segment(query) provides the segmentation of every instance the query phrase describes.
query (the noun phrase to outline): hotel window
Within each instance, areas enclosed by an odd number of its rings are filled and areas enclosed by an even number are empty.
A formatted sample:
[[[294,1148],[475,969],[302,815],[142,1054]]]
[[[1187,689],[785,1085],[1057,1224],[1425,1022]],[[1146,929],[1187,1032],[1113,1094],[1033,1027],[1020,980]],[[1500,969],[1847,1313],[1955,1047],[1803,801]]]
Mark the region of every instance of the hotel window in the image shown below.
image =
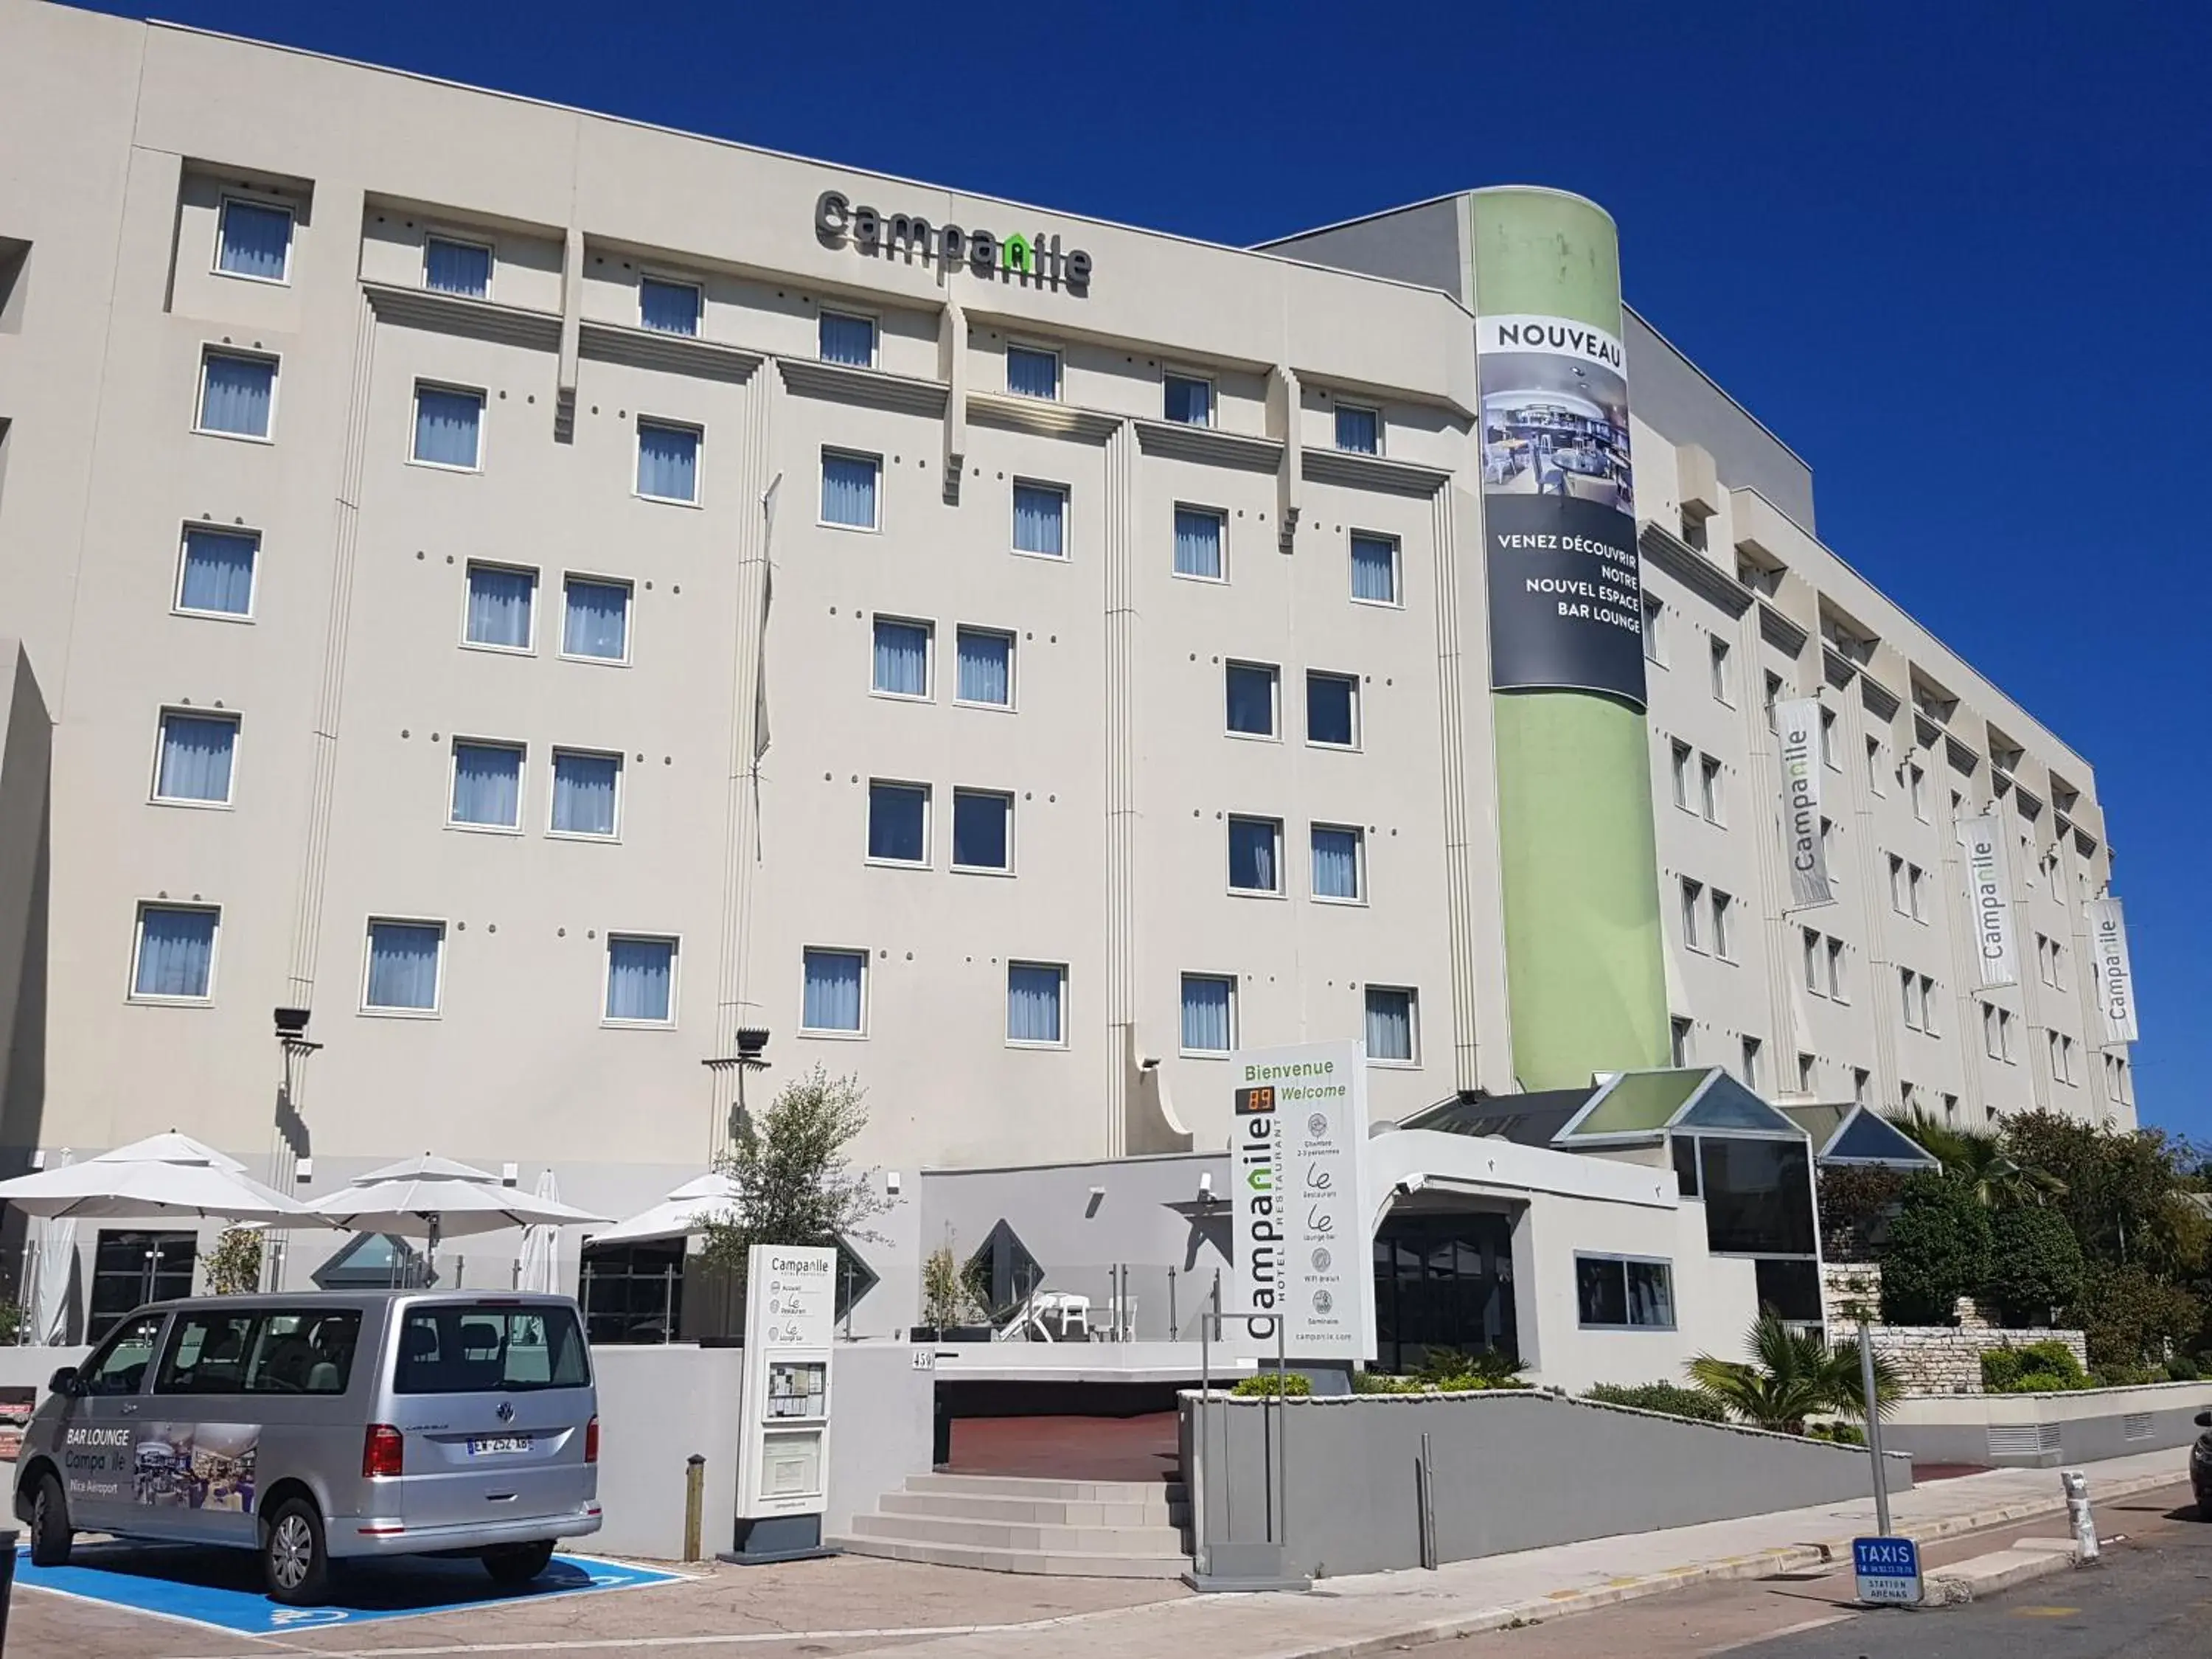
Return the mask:
[[[803,988],[800,1025],[803,1032],[856,1034],[862,1032],[866,956],[863,951],[807,948],[803,953]]]
[[[270,437],[277,368],[276,359],[209,349],[204,354],[201,392],[194,429],[205,434],[265,440]]]
[[[933,629],[929,623],[877,617],[874,620],[872,689],[878,694],[927,700],[930,697],[930,660]]]
[[[1761,1040],[1747,1035],[1741,1039],[1741,1080],[1747,1088],[1756,1093],[1761,1086],[1760,1063],[1763,1045]]]
[[[1711,687],[1713,697],[1723,704],[1733,706],[1733,676],[1730,660],[1731,648],[1729,642],[1714,635],[1710,640]]]
[[[1893,853],[1887,859],[1893,908],[1899,915],[1908,915],[1905,884],[1905,860]]]
[[[825,310],[820,314],[817,331],[818,353],[821,360],[854,367],[874,368],[876,360],[878,329],[873,318]]]
[[[2034,936],[2035,949],[2038,959],[2037,965],[2039,978],[2047,985],[2052,983],[2052,976],[2049,959],[2050,941],[2048,937],[2038,932]]]
[[[2014,1016],[2010,1011],[2000,1009],[1998,1021],[1998,1033],[2002,1060],[2008,1065],[2016,1063],[2013,1038]]]
[[[1837,753],[1834,737],[1837,718],[1835,710],[1823,707],[1820,711],[1820,742],[1821,759],[1830,769],[1841,769]]]
[[[1280,672],[1273,665],[1231,660],[1224,665],[1226,731],[1231,734],[1267,738],[1277,737]]]
[[[1923,1030],[1928,1036],[1937,1037],[1942,1035],[1937,1022],[1938,1000],[1936,996],[1936,983],[1930,975],[1922,975],[1917,977]]]
[[[1579,1326],[1593,1329],[1675,1329],[1670,1264],[1662,1261],[1576,1255],[1576,1271]]]
[[[212,976],[220,912],[215,908],[142,905],[138,911],[131,978],[133,998],[150,1000],[204,1000],[211,997]]]
[[[927,825],[930,790],[927,785],[872,781],[870,786],[867,855],[869,861],[925,866],[927,862]]]
[[[1883,784],[1884,770],[1881,754],[1881,744],[1879,738],[1869,736],[1865,738],[1866,744],[1869,786],[1871,793],[1880,797],[1887,793]]]
[[[698,503],[698,460],[702,434],[696,428],[641,420],[637,422],[638,445],[635,489],[640,497],[680,504]]]
[[[1764,709],[1770,732],[1778,730],[1777,704],[1782,696],[1784,684],[1780,677],[1768,671],[1764,676]]]
[[[524,652],[532,649],[534,629],[534,599],[538,577],[536,570],[472,562],[467,568],[464,641],[470,645]]]
[[[455,738],[453,744],[453,773],[448,822],[458,826],[516,830],[520,827],[520,795],[525,753],[518,744],[486,743]]]
[[[1722,763],[1715,757],[1703,755],[1700,758],[1699,769],[1701,813],[1706,821],[1717,826],[1724,823],[1724,799]]]
[[[1907,1029],[1916,1030],[1922,1029],[1923,1012],[1918,994],[1919,980],[1910,969],[1899,969],[1904,1022]]]
[[[698,284],[641,276],[639,286],[639,325],[647,330],[689,337],[699,335],[702,311],[702,295]]]
[[[1670,1064],[1676,1068],[1688,1067],[1693,1062],[1693,1025],[1692,1020],[1684,1017],[1671,1017],[1669,1023],[1670,1045]]]
[[[1665,607],[1662,601],[1655,594],[1646,592],[1641,597],[1644,653],[1647,660],[1656,665],[1664,665],[1666,659],[1666,645],[1664,623]]]
[[[1413,989],[1370,985],[1364,992],[1365,1024],[1368,1058],[1370,1062],[1411,1065],[1418,1063],[1418,997]]]
[[[1357,676],[1309,670],[1307,676],[1307,741],[1312,744],[1355,749],[1359,743],[1358,715],[1358,680]]]
[[[1004,631],[962,627],[957,630],[957,677],[955,701],[969,704],[1001,708],[1012,708],[1014,635]]]
[[[1910,915],[1916,921],[1925,921],[1925,896],[1927,872],[1917,866],[1908,865],[1906,887]]]
[[[1013,796],[1003,792],[955,788],[953,794],[951,866],[956,870],[996,873],[1012,873],[1012,822],[1014,809]]]
[[[366,1010],[433,1013],[440,1006],[444,923],[371,920],[368,930],[368,955],[362,1003]]]
[[[1815,1094],[1816,1071],[1817,1062],[1814,1055],[1801,1053],[1797,1056],[1797,1093],[1806,1095]]]
[[[1335,447],[1341,451],[1375,455],[1381,453],[1381,415],[1376,409],[1351,404],[1339,404],[1334,411],[1334,429]]]
[[[564,579],[564,606],[562,649],[564,655],[608,662],[623,662],[628,660],[628,616],[633,593],[629,583],[570,575]]]
[[[1941,1096],[1942,1110],[1946,1120],[1954,1121],[1958,1114],[1959,1098],[1956,1095],[1946,1092]]]
[[[1174,570],[1176,574],[1212,580],[1224,580],[1224,515],[1218,510],[1178,506],[1174,512]]]
[[[1214,391],[1212,381],[1202,378],[1170,374],[1164,377],[1164,416],[1167,422],[1209,427],[1212,422]]]
[[[1010,1045],[1065,1046],[1063,1009],[1066,972],[1064,965],[1017,962],[1008,963],[1006,1039]]]
[[[1820,994],[1822,983],[1820,975],[1821,936],[1817,931],[1808,928],[1802,930],[1803,976],[1806,990],[1816,995]]]
[[[1852,1072],[1854,1103],[1863,1105],[1868,1103],[1870,1091],[1871,1073],[1865,1068],[1853,1067]]]
[[[173,708],[161,712],[153,797],[157,802],[227,805],[231,801],[234,763],[240,722],[236,715],[211,715]]]
[[[1229,885],[1233,890],[1267,894],[1281,893],[1280,859],[1282,827],[1280,819],[1231,816],[1228,820]]]
[[[1399,544],[1395,538],[1355,532],[1350,538],[1352,596],[1355,601],[1395,606],[1401,603],[1399,589]]]
[[[1690,792],[1691,762],[1693,751],[1688,744],[1677,740],[1671,742],[1670,751],[1671,794],[1674,805],[1686,810],[1691,808]]]
[[[2055,939],[2051,942],[2051,979],[2054,988],[2063,991],[2067,988],[2064,948],[2063,944]]]
[[[1989,1059],[2001,1060],[2003,1057],[1997,1018],[2000,1012],[1993,1004],[1983,1003],[1980,1006],[1984,1040],[1985,1054]]]
[[[1056,399],[1060,393],[1060,357],[1055,351],[1008,344],[1006,355],[1006,389],[1013,394],[1046,399]]]
[[[1235,1046],[1235,982],[1232,977],[1185,974],[1181,981],[1181,1048],[1186,1054],[1221,1054],[1231,1052]]]
[[[1926,795],[1924,770],[1916,764],[1906,767],[1906,777],[1911,808],[1915,817],[1923,823],[1929,820]]]
[[[612,935],[608,937],[607,967],[604,1017],[609,1024],[670,1025],[674,1023],[674,980],[678,944],[672,938]]]
[[[1838,1002],[1847,1002],[1845,972],[1845,946],[1844,941],[1832,937],[1826,940],[1827,994]]]
[[[428,235],[424,241],[424,286],[432,291],[479,299],[488,299],[494,254],[489,246]]]
[[[821,521],[828,526],[872,530],[878,528],[878,501],[880,457],[823,450],[822,456]]]
[[[1731,933],[1734,902],[1731,896],[1718,890],[1713,890],[1711,895],[1711,909],[1712,930],[1712,951],[1717,957],[1725,960],[1734,960],[1733,942]]]
[[[484,402],[483,392],[418,383],[416,389],[416,415],[410,459],[419,464],[467,471],[478,470]]]
[[[216,270],[224,274],[275,283],[287,283],[294,219],[289,208],[230,198],[222,204]]]
[[[1060,486],[1016,480],[1013,485],[1013,544],[1014,551],[1062,559],[1066,556],[1066,525],[1068,492]]]
[[[1689,950],[1702,952],[1700,913],[1702,908],[1705,889],[1701,882],[1685,877],[1679,878],[1680,913],[1683,944]]]
[[[549,831],[555,835],[593,838],[612,838],[617,836],[622,763],[619,755],[556,749],[553,752],[553,785]]]
[[[1318,824],[1310,825],[1310,854],[1313,896],[1317,899],[1340,902],[1361,902],[1364,897],[1363,876],[1364,833],[1358,827]]]
[[[217,531],[190,526],[184,531],[174,607],[178,611],[241,618],[252,616],[259,537],[252,532]]]

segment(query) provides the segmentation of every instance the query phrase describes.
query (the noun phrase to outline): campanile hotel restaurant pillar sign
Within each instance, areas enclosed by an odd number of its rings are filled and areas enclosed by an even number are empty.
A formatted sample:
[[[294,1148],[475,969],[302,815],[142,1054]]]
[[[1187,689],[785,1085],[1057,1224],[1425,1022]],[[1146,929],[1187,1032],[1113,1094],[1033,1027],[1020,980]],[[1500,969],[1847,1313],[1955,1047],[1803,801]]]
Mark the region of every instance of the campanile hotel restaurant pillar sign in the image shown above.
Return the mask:
[[[720,1559],[749,1565],[795,1559],[830,1553],[822,1545],[821,1522],[827,1500],[832,1348],[835,1340],[836,1253],[834,1248],[754,1245],[748,1255],[739,1480],[734,1550]]]

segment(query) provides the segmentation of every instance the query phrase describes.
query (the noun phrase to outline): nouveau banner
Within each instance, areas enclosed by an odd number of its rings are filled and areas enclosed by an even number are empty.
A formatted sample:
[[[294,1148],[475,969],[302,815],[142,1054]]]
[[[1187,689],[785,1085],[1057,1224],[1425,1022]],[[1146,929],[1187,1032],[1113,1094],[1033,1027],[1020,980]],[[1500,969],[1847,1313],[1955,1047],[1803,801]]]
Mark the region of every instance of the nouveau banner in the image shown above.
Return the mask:
[[[2107,1048],[2138,1041],[2137,1014],[2122,903],[2117,897],[2092,900],[2087,908],[2097,977],[2098,997],[2104,1024],[2104,1045]]]
[[[1956,830],[1966,865],[1968,896],[1972,911],[1980,985],[1988,988],[2020,983],[2011,892],[2000,818],[1994,812],[1958,821]]]
[[[1823,766],[1820,752],[1820,704],[1816,699],[1779,700],[1774,704],[1781,792],[1781,817],[1790,884],[1790,910],[1832,904],[1834,896],[1826,860],[1826,845],[1821,831]]]

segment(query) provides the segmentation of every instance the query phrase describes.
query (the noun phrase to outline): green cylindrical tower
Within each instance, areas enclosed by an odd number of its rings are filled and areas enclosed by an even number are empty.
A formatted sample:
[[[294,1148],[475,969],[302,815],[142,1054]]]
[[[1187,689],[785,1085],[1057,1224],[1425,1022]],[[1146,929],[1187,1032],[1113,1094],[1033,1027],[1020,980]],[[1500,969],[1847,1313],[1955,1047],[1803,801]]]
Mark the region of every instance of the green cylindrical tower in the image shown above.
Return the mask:
[[[1644,668],[1616,232],[1609,216],[1588,200],[1555,191],[1516,187],[1473,192],[1468,200],[1481,399],[1482,494],[1506,957],[1515,1073],[1524,1089],[1578,1086],[1597,1071],[1666,1066],[1669,1046],[1645,708]]]

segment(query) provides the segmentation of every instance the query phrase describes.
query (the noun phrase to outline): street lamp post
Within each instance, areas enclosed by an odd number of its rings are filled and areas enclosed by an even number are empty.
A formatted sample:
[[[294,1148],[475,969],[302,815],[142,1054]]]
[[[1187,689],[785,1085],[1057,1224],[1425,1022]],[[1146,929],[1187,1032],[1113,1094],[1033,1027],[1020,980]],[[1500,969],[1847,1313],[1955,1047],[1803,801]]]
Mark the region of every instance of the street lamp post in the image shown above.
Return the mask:
[[[709,1164],[726,1151],[734,1120],[746,1115],[745,1082],[747,1073],[768,1069],[769,1064],[763,1053],[770,1034],[763,1028],[740,1028],[734,1033],[735,1054],[708,1058],[702,1061],[719,1080],[726,1071],[735,1073],[733,1110],[726,1115],[720,1113],[720,1092],[717,1087],[716,1115],[710,1126]]]
[[[305,1123],[299,1109],[299,1091],[306,1059],[324,1046],[305,1036],[312,1012],[305,1007],[279,1006],[273,1010],[274,1033],[283,1056],[283,1079],[276,1103],[271,1159],[271,1186],[287,1197],[296,1197],[302,1149],[306,1142]],[[282,1291],[289,1231],[278,1230],[267,1233],[260,1277],[264,1292]]]

